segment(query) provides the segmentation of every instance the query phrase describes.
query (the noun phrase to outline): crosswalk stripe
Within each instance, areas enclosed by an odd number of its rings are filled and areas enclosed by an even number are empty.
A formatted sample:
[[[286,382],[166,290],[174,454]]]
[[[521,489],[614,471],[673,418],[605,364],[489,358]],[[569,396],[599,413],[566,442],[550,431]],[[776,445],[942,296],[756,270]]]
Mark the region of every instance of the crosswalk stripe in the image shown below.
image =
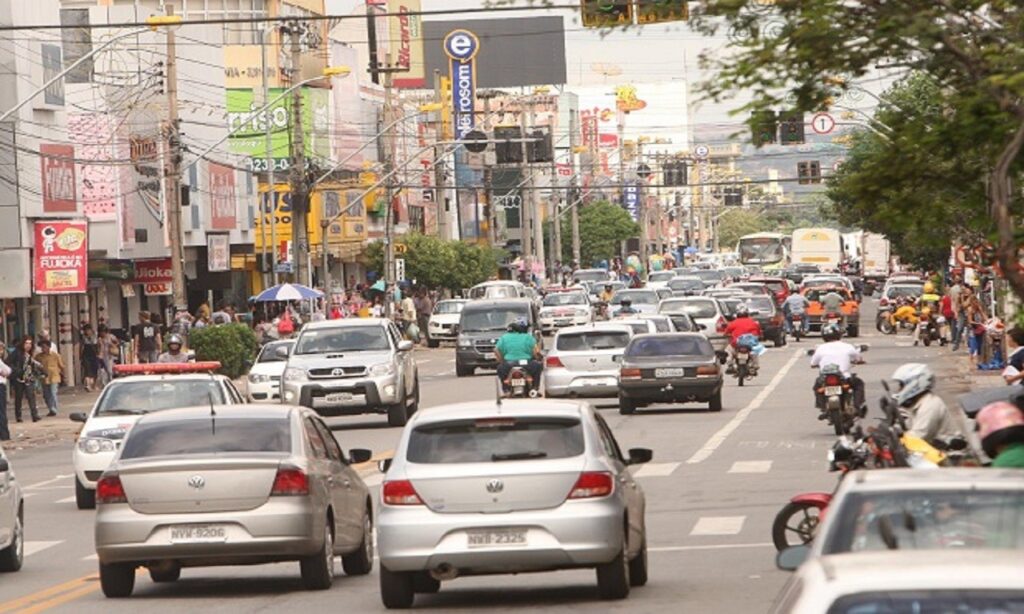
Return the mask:
[[[640,478],[645,477],[665,477],[670,475],[682,464],[676,461],[671,463],[650,463],[642,465],[634,474],[634,477]]]
[[[61,539],[60,541],[25,541],[24,546],[24,556],[30,556],[57,545],[63,543]]]
[[[740,461],[734,462],[732,466],[729,470],[729,473],[766,473],[770,471],[772,465],[772,461]]]
[[[729,516],[725,517],[700,517],[690,533],[691,536],[711,536],[734,535],[739,533],[742,529],[746,516]]]

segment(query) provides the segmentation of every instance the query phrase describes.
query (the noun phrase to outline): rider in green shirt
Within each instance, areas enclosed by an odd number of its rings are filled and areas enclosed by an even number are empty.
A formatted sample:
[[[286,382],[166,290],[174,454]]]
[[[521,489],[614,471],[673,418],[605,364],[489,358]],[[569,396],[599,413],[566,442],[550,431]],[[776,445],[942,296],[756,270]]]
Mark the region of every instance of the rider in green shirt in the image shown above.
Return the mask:
[[[507,389],[506,381],[512,368],[522,361],[528,361],[523,366],[532,378],[532,386],[534,390],[538,390],[543,366],[539,359],[542,355],[540,344],[529,331],[529,326],[525,318],[519,318],[508,325],[508,331],[498,341],[495,348],[496,357],[498,361],[497,371],[503,386]]]

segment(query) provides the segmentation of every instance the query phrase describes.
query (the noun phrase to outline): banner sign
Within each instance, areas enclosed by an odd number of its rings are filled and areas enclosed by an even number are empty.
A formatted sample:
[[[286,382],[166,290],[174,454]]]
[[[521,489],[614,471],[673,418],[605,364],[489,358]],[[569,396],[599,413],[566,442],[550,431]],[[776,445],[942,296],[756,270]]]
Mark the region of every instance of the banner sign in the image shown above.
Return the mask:
[[[426,87],[421,10],[421,0],[388,0],[387,13],[399,15],[390,19],[390,41],[398,41],[398,46],[396,66],[404,71],[394,77],[393,86],[400,88],[422,88]]]
[[[455,138],[460,140],[475,128],[475,97],[476,79],[474,59],[480,47],[479,41],[473,33],[463,29],[450,31],[444,41],[444,49],[449,58],[450,76],[452,84],[452,97],[453,117],[455,128]]]
[[[230,230],[236,227],[236,208],[235,173],[233,168],[210,162],[208,170],[210,202],[211,228],[218,230]]]
[[[225,272],[231,270],[230,261],[230,250],[229,235],[225,234],[207,234],[207,241],[208,264],[207,268],[209,272]]]
[[[148,284],[170,284],[172,280],[172,266],[171,257],[163,258],[143,260],[136,260],[134,263],[134,276],[133,283]]]
[[[44,143],[39,145],[42,186],[43,213],[73,213],[77,211],[74,151],[74,145],[51,144]]]
[[[623,194],[623,206],[630,214],[634,220],[639,220],[640,189],[638,185],[628,185],[624,187]]]
[[[87,223],[83,221],[37,221],[35,226],[34,275],[34,289],[36,294],[51,294],[86,293],[88,252],[87,247]]]
[[[148,283],[144,285],[144,292],[146,296],[168,296],[172,294],[172,288],[171,283]]]

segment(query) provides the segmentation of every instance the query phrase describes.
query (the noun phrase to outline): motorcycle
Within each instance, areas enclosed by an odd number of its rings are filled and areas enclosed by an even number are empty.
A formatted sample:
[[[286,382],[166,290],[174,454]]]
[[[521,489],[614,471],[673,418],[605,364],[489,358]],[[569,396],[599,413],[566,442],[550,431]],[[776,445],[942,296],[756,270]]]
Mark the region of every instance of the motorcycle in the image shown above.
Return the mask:
[[[914,332],[912,331],[916,329],[919,319],[916,309],[906,309],[906,307],[913,307],[913,300],[902,296],[891,308],[885,317],[879,320],[877,327],[882,334],[895,334],[901,330]]]
[[[822,328],[829,325],[836,325],[845,335],[846,327],[845,317],[841,312],[829,311],[824,314],[821,321]]]
[[[934,341],[938,342],[940,346],[945,346],[947,341],[945,335],[946,319],[940,315],[933,317],[929,310],[925,309],[920,315],[918,329],[918,339],[915,340],[915,345],[919,342],[923,343],[927,348]]]
[[[795,341],[799,343],[801,336],[805,334],[804,325],[804,316],[801,314],[791,314],[789,317],[791,325],[791,333]]]
[[[737,378],[739,386],[744,386],[745,380],[752,378],[756,375],[757,371],[752,365],[754,358],[754,344],[760,342],[752,335],[748,335],[753,339],[744,339],[749,336],[743,335],[739,340],[733,349],[730,368],[726,370]]]
[[[533,378],[528,372],[525,367],[528,361],[518,361],[517,365],[513,366],[505,380],[502,381],[505,398],[536,398],[539,394],[533,385]]]
[[[816,407],[825,414],[826,419],[833,427],[836,435],[840,436],[850,432],[855,420],[864,416],[865,409],[856,406],[852,379],[845,376],[836,365],[829,364],[821,367],[820,374],[815,384]],[[870,346],[863,345],[859,346],[861,352],[867,352]],[[808,350],[807,354],[812,357],[815,350]]]

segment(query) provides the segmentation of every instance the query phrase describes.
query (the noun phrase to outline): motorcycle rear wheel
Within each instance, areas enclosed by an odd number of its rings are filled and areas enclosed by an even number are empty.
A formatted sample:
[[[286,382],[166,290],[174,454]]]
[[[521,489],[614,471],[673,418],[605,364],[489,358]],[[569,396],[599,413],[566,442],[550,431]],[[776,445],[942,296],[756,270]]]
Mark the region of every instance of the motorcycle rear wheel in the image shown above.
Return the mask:
[[[737,366],[737,370],[738,386],[744,386],[744,381],[748,375],[748,368],[746,364],[741,364]]]
[[[790,502],[782,508],[773,521],[772,530],[773,543],[779,552],[789,547],[807,544],[811,542],[820,523],[823,507],[807,502]]]
[[[833,409],[829,411],[829,417],[834,429],[835,436],[841,436],[845,434],[845,427],[844,418],[841,409]]]

